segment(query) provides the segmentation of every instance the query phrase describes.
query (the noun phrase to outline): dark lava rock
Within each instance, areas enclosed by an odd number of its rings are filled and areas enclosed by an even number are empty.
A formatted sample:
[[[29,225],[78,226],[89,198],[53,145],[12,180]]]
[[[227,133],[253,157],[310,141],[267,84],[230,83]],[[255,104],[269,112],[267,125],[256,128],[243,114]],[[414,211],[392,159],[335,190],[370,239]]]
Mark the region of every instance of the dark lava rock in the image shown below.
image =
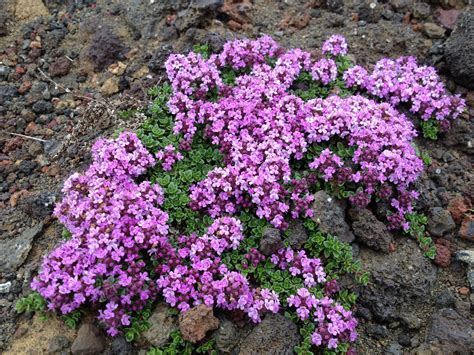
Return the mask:
[[[318,191],[314,196],[315,199],[313,205],[313,209],[315,213],[314,217],[312,219],[319,225],[319,229],[324,233],[327,233],[336,237],[343,242],[352,242],[355,238],[348,225],[345,220],[346,201],[339,200],[331,196],[324,191]]]
[[[57,58],[54,62],[49,65],[49,73],[54,77],[67,75],[69,73],[71,66],[71,61],[64,57],[59,57],[61,58]]]
[[[84,323],[79,329],[77,336],[72,345],[71,350],[72,354],[76,355],[83,354],[97,354],[102,352],[105,348],[105,342],[104,337],[102,333],[96,326],[91,323]]]
[[[33,112],[37,113],[38,114],[43,114],[50,113],[54,111],[54,107],[53,106],[50,102],[44,100],[40,100],[33,104],[32,108]]]
[[[0,65],[0,80],[2,80],[7,81],[8,79],[9,73],[10,75],[11,70],[8,66]]]
[[[279,230],[271,227],[268,227],[264,229],[260,243],[260,250],[265,256],[269,256],[273,254],[284,246],[281,238]]]
[[[427,259],[414,241],[406,239],[401,243],[394,252],[387,254],[381,254],[365,248],[360,249],[360,259],[364,270],[369,272],[371,276],[371,281],[367,286],[359,288],[359,303],[371,310],[375,318],[381,321],[390,321],[398,319],[402,311],[406,313],[419,306],[419,302],[425,302],[430,296],[437,277],[436,267]]]
[[[0,105],[2,105],[8,101],[10,101],[14,98],[12,97],[18,96],[18,94],[17,90],[14,86],[10,85],[0,85]]]
[[[19,201],[19,208],[33,218],[42,219],[51,215],[56,201],[56,193],[47,191],[43,191],[41,192],[29,195]]]
[[[329,11],[337,13],[342,14],[342,13],[344,9],[344,1],[342,0],[326,0],[326,7],[327,7]]]
[[[356,7],[359,18],[359,20],[365,21],[371,23],[376,23],[380,21],[383,8],[381,4],[380,4],[375,0],[359,0]]]
[[[8,35],[8,29],[7,24],[9,17],[7,13],[0,13],[0,36],[4,36]]]
[[[25,230],[17,236],[13,238],[5,240],[2,240],[2,246],[0,249],[0,273],[15,272],[25,261],[31,249],[34,238],[41,233],[44,224],[41,222],[32,227]]]
[[[352,228],[357,240],[369,247],[373,249],[388,252],[390,248],[390,245],[394,243],[392,236],[385,225],[385,224],[378,220],[370,210],[366,209],[351,208],[349,211],[349,216],[352,221]]]
[[[300,343],[300,336],[296,325],[281,314],[268,314],[262,322],[256,326],[246,338],[242,340],[239,355],[268,354],[288,355],[293,354],[293,348]]]
[[[367,334],[376,339],[382,339],[387,337],[388,335],[388,330],[385,326],[378,324],[369,324],[366,326],[366,330]]]
[[[111,341],[110,348],[104,353],[107,355],[128,355],[136,353],[136,352],[133,346],[130,342],[127,342],[122,336],[113,338],[112,343]]]
[[[100,71],[104,69],[113,63],[123,58],[126,48],[121,39],[107,26],[98,27],[92,41],[87,53],[88,58],[92,61],[95,67],[95,70]]]
[[[444,209],[440,207],[435,207],[430,210],[430,215],[427,226],[428,231],[434,236],[440,237],[456,228],[456,226],[449,211]]]
[[[455,302],[455,298],[452,292],[451,291],[446,289],[446,290],[441,291],[436,298],[436,305],[440,308],[446,308],[451,307],[453,306]]]
[[[287,231],[288,235],[288,241],[291,247],[298,250],[301,249],[308,239],[308,236],[304,227],[303,223],[299,220],[295,220],[291,222]]]
[[[430,5],[424,2],[418,2],[414,4],[413,5],[412,9],[413,17],[419,19],[423,19],[427,18],[430,14],[431,13],[431,9]]]
[[[446,308],[440,310],[432,316],[428,332],[427,340],[431,343],[439,344],[442,348],[451,352],[468,352],[474,348],[474,333],[472,323],[467,319],[458,314],[456,311],[450,308]]]
[[[217,351],[224,353],[230,353],[238,344],[242,335],[242,330],[234,324],[234,323],[227,319],[221,319],[221,321],[218,328],[214,334],[214,338],[216,343]]]
[[[168,44],[164,44],[157,49],[148,63],[148,67],[152,72],[157,73],[163,70],[164,70],[164,64],[169,55],[173,52],[173,48],[172,46]]]
[[[451,35],[447,40],[445,44],[445,58],[450,72],[457,83],[470,89],[474,89],[474,6],[469,6],[459,17],[456,25]]]
[[[70,343],[69,339],[64,336],[60,335],[59,335],[52,338],[49,343],[48,349],[48,353],[55,354],[67,349],[70,345]]]

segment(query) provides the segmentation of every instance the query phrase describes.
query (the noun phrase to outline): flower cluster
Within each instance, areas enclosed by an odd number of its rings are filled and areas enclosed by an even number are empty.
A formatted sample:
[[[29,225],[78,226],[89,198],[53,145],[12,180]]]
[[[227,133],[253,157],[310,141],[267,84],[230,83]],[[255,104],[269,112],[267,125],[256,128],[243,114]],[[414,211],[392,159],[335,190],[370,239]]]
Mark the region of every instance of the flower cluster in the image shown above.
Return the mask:
[[[323,43],[322,48],[322,53],[325,54],[329,54],[335,56],[343,56],[347,54],[348,50],[348,46],[346,41],[344,37],[340,35],[333,35],[330,37]]]
[[[155,299],[157,292],[154,282],[144,268],[145,264],[141,255],[165,240],[168,232],[168,215],[158,207],[164,202],[161,188],[146,181],[138,184],[131,179],[141,174],[155,161],[135,135],[130,133],[122,133],[117,140],[99,140],[93,147],[93,163],[83,175],[74,174],[66,182],[63,189],[64,199],[55,207],[55,214],[72,234],[72,239],[62,244],[48,255],[44,260],[38,276],[32,281],[32,288],[40,293],[48,302],[49,309],[60,310],[64,315],[87,303],[96,304],[99,308],[99,319],[103,321],[111,335],[117,334],[117,327],[130,325],[129,313],[143,308],[148,301]]]
[[[335,302],[330,297],[325,297],[318,299],[310,293],[308,289],[304,288],[300,288],[295,295],[291,295],[287,300],[290,307],[295,307],[298,317],[302,320],[313,319],[317,325],[311,337],[312,343],[317,346],[323,345],[330,349],[336,349],[340,342],[354,342],[357,337],[356,329],[357,323],[351,312],[346,310],[339,304]]]
[[[414,182],[423,170],[423,165],[411,143],[416,134],[412,124],[406,117],[387,103],[377,103],[372,100],[356,95],[345,99],[335,96],[331,96],[326,99],[318,99],[312,100],[308,103],[312,109],[312,115],[307,119],[306,126],[309,133],[308,142],[324,142],[337,137],[344,137],[349,147],[356,147],[353,157],[346,162],[328,149],[323,150],[319,156],[309,164],[310,168],[319,172],[324,180],[338,183],[353,182],[363,187],[363,191],[359,191],[356,195],[351,197],[351,201],[359,206],[364,207],[369,203],[371,196],[375,194],[389,200],[399,218],[391,218],[391,224],[392,228],[409,227],[404,221],[404,215],[412,210],[412,202],[418,195],[413,192],[407,192],[410,184]],[[396,186],[391,190],[390,185]],[[378,193],[381,189],[384,193]]]
[[[178,151],[177,152],[174,146],[170,144],[165,147],[163,148],[165,149],[159,150],[156,154],[156,159],[161,162],[163,170],[168,171],[170,171],[175,163],[178,161],[183,159],[183,155]]]
[[[444,85],[433,67],[427,66],[421,66],[417,64],[416,58],[410,57],[401,57],[395,60],[385,58],[378,61],[370,74],[362,66],[355,66],[347,70],[344,74],[344,79],[348,87],[356,86],[377,97],[386,99],[393,105],[398,105],[402,103],[407,103],[411,112],[419,114],[424,121],[433,118],[441,122],[443,128],[449,128],[448,118],[455,119],[465,108],[465,101],[458,96],[447,95]]]
[[[326,281],[326,275],[320,259],[316,258],[309,258],[304,250],[296,252],[289,247],[286,249],[281,249],[271,257],[271,262],[283,270],[288,270],[292,276],[301,276],[304,280],[304,285],[307,287],[312,287]]]
[[[267,289],[255,289],[251,287],[247,279],[242,274],[229,270],[221,261],[220,256],[224,251],[236,249],[243,238],[241,222],[236,219],[229,217],[223,217],[215,220],[204,235],[199,237],[194,234],[190,236],[183,236],[178,239],[178,247],[175,252],[169,246],[163,251],[156,251],[154,255],[160,259],[167,258],[167,270],[163,270],[162,266],[158,266],[157,272],[161,275],[157,281],[157,288],[162,291],[166,302],[184,312],[192,307],[203,303],[209,306],[214,306],[227,310],[239,310],[245,312],[253,322],[259,322],[263,313],[268,311],[276,313],[279,309],[279,300],[276,293]]]
[[[422,161],[417,158],[411,143],[416,134],[410,120],[387,103],[378,103],[358,95],[344,99],[334,96],[305,102],[291,93],[292,85],[304,69],[325,85],[338,76],[335,60],[324,58],[312,63],[309,53],[298,49],[285,51],[266,36],[253,41],[247,40],[229,42],[222,53],[205,60],[192,53],[187,56],[174,56],[167,62],[168,74],[173,85],[174,92],[168,104],[171,112],[176,114],[175,132],[182,132],[187,140],[191,140],[198,124],[204,124],[206,136],[221,149],[225,165],[211,170],[205,179],[192,186],[190,192],[191,208],[206,210],[213,218],[238,212],[239,207],[255,206],[257,217],[268,219],[275,227],[285,229],[288,224],[284,217],[289,213],[293,218],[313,216],[308,180],[293,178],[292,162],[303,159],[310,145],[341,140],[348,146],[357,148],[351,160],[343,159],[327,149],[308,166],[321,174],[324,180],[341,184],[347,182],[358,184],[362,190],[351,199],[361,205],[368,203],[373,195],[388,185],[394,187],[392,195],[386,197],[396,209],[392,222],[393,227],[408,226],[403,222],[404,214],[410,211],[411,206],[406,206],[397,200],[399,192],[408,191],[408,187],[422,171]],[[347,45],[337,36],[325,43],[325,52],[335,55],[345,53]],[[226,85],[218,77],[227,65],[244,72],[235,78],[235,85]],[[202,95],[185,93],[188,87],[199,87],[202,92],[217,89],[217,99],[211,100]],[[265,63],[268,57],[274,57],[274,65]],[[352,78],[353,83],[358,83],[361,78]],[[290,186],[297,181],[298,189]],[[184,74],[175,68],[183,68]],[[195,68],[189,67],[195,62]]]

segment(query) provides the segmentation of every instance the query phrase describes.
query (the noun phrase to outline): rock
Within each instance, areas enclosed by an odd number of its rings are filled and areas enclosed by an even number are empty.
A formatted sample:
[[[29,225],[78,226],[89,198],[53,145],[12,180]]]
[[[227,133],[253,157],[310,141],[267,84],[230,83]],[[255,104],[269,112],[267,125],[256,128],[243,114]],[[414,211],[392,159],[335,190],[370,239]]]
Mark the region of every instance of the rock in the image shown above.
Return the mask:
[[[170,309],[165,303],[159,303],[155,309],[149,320],[151,327],[146,331],[143,334],[147,341],[153,345],[153,346],[160,347],[166,344],[170,336],[171,332],[177,329],[177,325],[176,318],[170,314]]]
[[[389,252],[391,247],[394,243],[392,236],[385,225],[385,224],[378,220],[370,210],[366,209],[351,208],[348,214],[352,221],[352,229],[357,240],[369,247],[379,251]]]
[[[400,344],[396,342],[392,342],[387,348],[385,354],[388,355],[402,355],[403,353],[403,348]]]
[[[400,318],[403,324],[410,330],[416,330],[420,328],[422,324],[421,319],[416,316],[415,314],[411,313],[405,313],[400,316]]]
[[[15,7],[15,16],[17,20],[23,20],[32,19],[41,16],[48,16],[49,12],[45,5],[43,4],[42,0],[17,0]]]
[[[343,242],[352,242],[355,238],[348,225],[345,220],[345,215],[346,205],[345,201],[339,200],[329,195],[324,191],[318,191],[314,196],[315,199],[313,204],[314,216],[312,219],[319,225],[319,229],[324,233],[330,234],[336,237]]]
[[[429,16],[431,12],[431,8],[430,5],[424,2],[415,2],[417,3],[413,4],[412,10],[412,14],[414,18],[419,19],[425,19]]]
[[[280,234],[279,230],[272,227],[266,227],[263,232],[262,237],[260,243],[260,248],[259,248],[263,255],[268,256],[273,254],[280,249],[284,247]]]
[[[127,67],[127,65],[122,62],[119,61],[119,62],[111,64],[108,69],[108,70],[111,74],[119,76],[123,75]]]
[[[430,217],[427,225],[427,229],[432,236],[440,237],[456,228],[456,226],[449,212],[440,207],[433,207],[430,211]]]
[[[441,244],[435,243],[436,251],[436,256],[434,261],[436,265],[443,267],[447,267],[451,264],[451,260],[452,256],[450,249],[446,246]]]
[[[10,75],[11,69],[9,67],[2,65],[0,65],[0,80],[2,80],[7,81],[8,79],[9,73]]]
[[[361,0],[359,4],[356,8],[358,15],[359,20],[366,21],[370,23],[376,23],[380,21],[383,8],[382,4],[380,4],[375,0]]]
[[[2,240],[2,246],[0,249],[0,273],[16,272],[17,269],[23,264],[27,257],[29,252],[31,249],[34,238],[41,233],[44,224],[41,222],[32,227],[25,230],[20,234],[12,239]]]
[[[79,328],[77,336],[72,345],[71,349],[72,355],[81,354],[94,354],[101,353],[105,348],[105,340],[103,335],[97,327],[91,323],[85,323]]]
[[[385,325],[375,324],[369,324],[366,326],[366,330],[367,334],[376,339],[383,339],[387,337],[388,335],[388,330]]]
[[[11,281],[8,281],[8,282],[0,284],[0,294],[8,294],[10,292],[11,286],[12,285]]]
[[[297,326],[292,322],[280,314],[268,314],[261,323],[255,326],[249,335],[241,341],[239,355],[270,354],[288,355],[293,354],[293,348],[300,343],[300,337]]]
[[[123,55],[127,50],[121,39],[107,26],[101,26],[97,24],[97,27],[91,44],[87,51],[87,56],[93,63],[96,71],[101,71],[106,68],[111,64],[123,58]]]
[[[448,308],[453,306],[455,301],[455,299],[453,293],[449,290],[447,289],[440,292],[436,298],[436,305],[440,308]]]
[[[29,194],[22,199],[19,204],[19,208],[27,214],[33,218],[40,219],[50,216],[53,210],[56,199],[56,193],[48,191],[43,191],[38,193]]]
[[[191,7],[193,7],[202,10],[216,10],[224,4],[224,0],[193,0],[191,3]]]
[[[120,336],[121,337],[114,337],[110,345],[110,348],[106,354],[111,355],[128,355],[133,354],[135,353],[133,345],[129,342],[127,342],[124,338]]]
[[[220,323],[218,328],[214,334],[214,338],[216,343],[216,347],[219,352],[229,353],[238,345],[241,335],[241,331],[234,323],[227,319],[223,319]]]
[[[101,93],[105,96],[110,96],[119,92],[120,91],[119,86],[119,79],[116,77],[112,77],[108,79],[102,84],[102,85],[100,89]]]
[[[448,68],[451,74],[457,83],[466,87],[469,89],[474,89],[474,7],[470,5],[459,17],[456,26],[445,44],[445,58],[447,63],[449,63]]]
[[[467,319],[458,314],[455,310],[449,308],[445,308],[436,312],[431,318],[429,327],[427,333],[427,342],[438,344],[443,348],[452,352],[468,352],[474,348],[474,333],[471,322]]]
[[[411,338],[408,332],[404,331],[402,331],[399,335],[397,341],[398,339],[398,343],[405,347],[411,347],[412,345]]]
[[[229,17],[229,19],[233,20],[243,25],[244,24],[250,23],[250,19],[248,15],[253,6],[252,1],[248,0],[225,0],[223,6],[218,9],[219,12]]]
[[[444,27],[448,29],[453,30],[457,21],[461,11],[456,9],[447,9],[439,8],[435,13],[437,21],[438,22]]]
[[[297,250],[301,249],[308,239],[308,234],[307,236],[306,230],[303,224],[300,220],[295,220],[291,221],[288,229],[287,230],[288,237],[288,241],[290,245],[292,248]]]
[[[71,66],[71,61],[65,57],[61,57],[59,58],[58,58],[49,65],[49,73],[54,77],[64,76],[68,74],[70,70]]]
[[[344,23],[345,17],[342,15],[334,13],[330,13],[327,17],[328,25],[331,27],[340,27],[344,26]]]
[[[461,195],[457,197],[450,200],[447,208],[451,215],[455,223],[459,224],[460,223],[461,223],[465,213],[469,210],[471,206],[470,205]]]
[[[179,320],[179,327],[184,340],[186,340],[195,343],[203,339],[208,331],[211,330],[217,329],[219,325],[219,319],[214,316],[212,307],[201,304],[180,315]]]
[[[4,36],[8,35],[8,23],[9,17],[8,13],[0,13],[0,36]]]
[[[342,13],[344,8],[344,1],[342,0],[326,0],[326,7],[327,7],[329,11],[337,13]]]
[[[52,338],[49,342],[48,349],[48,353],[53,354],[58,353],[64,351],[70,346],[70,342],[68,338],[62,335],[57,335]]]
[[[465,216],[462,222],[459,232],[459,236],[463,239],[471,241],[474,241],[474,215],[468,215],[466,216]]]
[[[50,102],[44,100],[40,100],[33,104],[32,108],[33,112],[37,113],[38,114],[45,114],[50,113],[54,111],[54,107],[53,106]]]
[[[474,267],[474,250],[459,250],[455,255],[455,260],[463,262],[469,265]]]
[[[406,239],[397,248],[394,252],[387,254],[381,254],[366,248],[360,248],[360,258],[363,269],[371,274],[371,281],[367,286],[359,288],[359,304],[369,309],[378,321],[391,321],[397,319],[402,311],[406,313],[418,307],[420,302],[424,302],[430,295],[436,281],[437,269],[426,257],[414,241]]]
[[[12,100],[14,96],[18,96],[18,93],[15,87],[7,84],[3,85],[0,84],[0,105],[2,105],[7,102]]]
[[[428,22],[424,24],[423,32],[428,38],[435,39],[440,39],[444,37],[445,33],[445,29],[433,23]]]

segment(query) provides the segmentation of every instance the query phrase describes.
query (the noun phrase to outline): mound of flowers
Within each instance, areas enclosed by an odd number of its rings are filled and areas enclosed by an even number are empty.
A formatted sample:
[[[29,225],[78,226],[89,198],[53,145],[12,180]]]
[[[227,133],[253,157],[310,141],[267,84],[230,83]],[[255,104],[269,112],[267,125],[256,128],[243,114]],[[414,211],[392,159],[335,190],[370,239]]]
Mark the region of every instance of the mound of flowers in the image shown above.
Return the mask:
[[[265,313],[284,311],[302,327],[303,343],[297,352],[306,353],[315,347],[351,353],[350,344],[357,339],[356,322],[350,309],[356,296],[341,290],[336,279],[342,274],[359,270],[351,255],[349,246],[319,232],[313,218],[319,212],[312,209],[314,191],[325,189],[359,207],[367,207],[377,199],[388,202],[387,221],[392,228],[410,229],[407,217],[417,196],[412,186],[424,168],[412,144],[417,134],[413,122],[396,107],[407,103],[412,113],[420,113],[423,120],[435,119],[444,127],[464,109],[464,100],[447,94],[432,68],[418,66],[412,57],[380,61],[371,73],[359,66],[351,67],[345,57],[348,47],[343,36],[333,36],[321,47],[325,57],[313,60],[310,53],[299,49],[285,50],[269,37],[227,42],[220,54],[195,53],[171,55],[165,64],[171,88],[166,85],[156,91],[157,98],[146,113],[149,118],[140,132],[141,141],[135,133],[123,132],[115,139],[97,141],[92,149],[92,163],[83,174],[74,174],[65,182],[62,201],[56,206],[55,214],[71,234],[71,238],[52,251],[45,259],[32,287],[46,300],[48,308],[64,314],[92,305],[110,335],[115,335],[133,328],[137,315],[162,299],[181,313],[202,304],[227,312],[239,312],[257,324]],[[258,248],[267,223],[283,231],[296,219],[303,220],[310,238],[299,251],[287,246],[265,257]]]

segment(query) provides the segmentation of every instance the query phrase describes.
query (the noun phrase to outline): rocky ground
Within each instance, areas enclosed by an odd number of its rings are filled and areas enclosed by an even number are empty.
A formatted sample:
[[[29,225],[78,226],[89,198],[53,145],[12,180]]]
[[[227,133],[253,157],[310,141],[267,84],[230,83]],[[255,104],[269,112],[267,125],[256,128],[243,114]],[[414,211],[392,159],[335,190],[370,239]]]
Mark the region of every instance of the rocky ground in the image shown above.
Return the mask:
[[[145,105],[147,89],[162,80],[164,61],[169,53],[189,50],[194,44],[205,43],[218,50],[228,38],[269,34],[285,45],[317,51],[323,40],[333,33],[346,35],[354,61],[369,65],[384,56],[415,55],[423,62],[435,65],[446,78],[448,89],[466,96],[470,108],[447,135],[432,143],[420,139],[419,147],[434,159],[419,183],[421,194],[419,209],[430,217],[428,229],[437,246],[438,255],[434,263],[425,258],[415,242],[389,233],[371,212],[357,213],[341,206],[320,209],[329,230],[345,230],[354,235],[354,249],[363,266],[372,276],[369,286],[359,290],[360,353],[380,354],[470,352],[474,347],[473,319],[474,293],[473,141],[474,87],[474,9],[461,0],[418,1],[266,0],[196,0],[192,1],[88,0],[64,1],[0,0],[0,350],[9,353],[91,353],[126,354],[142,351],[177,327],[176,319],[168,319],[166,308],[158,307],[152,318],[152,329],[144,340],[133,346],[121,338],[107,341],[92,322],[85,320],[78,331],[71,330],[58,320],[50,317],[46,323],[37,316],[18,316],[13,308],[16,300],[30,291],[29,284],[44,254],[61,240],[61,227],[50,215],[64,178],[87,165],[89,144],[100,135],[109,134],[121,126],[133,127],[137,121],[119,117],[117,111]],[[241,328],[224,317],[217,321],[214,335],[221,352],[236,348],[243,354],[254,354],[264,347],[268,354],[286,353],[298,340],[297,329],[282,316],[269,316],[256,328]]]

